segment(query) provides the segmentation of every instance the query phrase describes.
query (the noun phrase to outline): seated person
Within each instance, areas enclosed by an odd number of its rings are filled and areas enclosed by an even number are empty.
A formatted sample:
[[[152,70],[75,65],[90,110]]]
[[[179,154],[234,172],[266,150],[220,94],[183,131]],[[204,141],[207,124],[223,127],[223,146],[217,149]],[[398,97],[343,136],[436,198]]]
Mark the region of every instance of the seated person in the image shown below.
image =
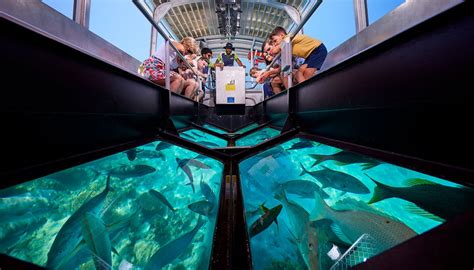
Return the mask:
[[[139,68],[139,72],[142,76],[151,81],[161,86],[165,86],[166,73],[165,60],[165,55],[166,51],[165,48],[165,44],[162,44],[156,51],[155,53],[145,60],[142,63]],[[176,93],[181,94],[184,86],[184,79],[176,72],[179,65],[177,53],[174,49],[170,47],[169,49],[170,77],[170,90]],[[185,54],[188,50],[192,50],[192,44],[194,39],[190,37],[186,37],[181,40],[181,42],[171,41],[176,48],[181,52],[179,53]]]

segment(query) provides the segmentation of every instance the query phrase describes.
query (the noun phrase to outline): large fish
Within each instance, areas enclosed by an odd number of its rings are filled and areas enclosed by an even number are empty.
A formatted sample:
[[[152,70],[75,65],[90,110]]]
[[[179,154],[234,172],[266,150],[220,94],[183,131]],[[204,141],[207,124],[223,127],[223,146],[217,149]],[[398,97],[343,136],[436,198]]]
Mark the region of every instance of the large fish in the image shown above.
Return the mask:
[[[337,171],[324,167],[326,169],[315,171],[309,171],[300,163],[301,167],[303,171],[300,175],[307,173],[315,178],[322,184],[322,188],[331,187],[345,192],[349,192],[359,194],[366,194],[371,192],[361,181],[354,177],[348,174]]]
[[[315,206],[311,215],[311,220],[329,219],[333,221],[333,227],[334,231],[342,239],[346,238],[352,243],[356,241],[362,234],[367,233],[374,238],[380,250],[383,251],[395,246],[417,235],[413,230],[404,224],[398,221],[369,212],[357,210],[350,210],[338,211],[331,209],[316,191],[315,193]]]
[[[263,207],[265,213],[261,216],[250,226],[249,237],[252,237],[263,231],[267,228],[274,222],[277,224],[277,218],[280,213],[282,209],[282,205],[280,204],[273,208],[269,209]]]
[[[392,187],[379,182],[369,176],[377,185],[372,198],[368,203],[371,204],[388,198],[397,197],[411,202],[415,204],[419,207],[429,212],[417,211],[417,209],[408,209],[409,211],[440,221],[435,216],[428,214],[431,213],[446,220],[466,212],[474,207],[474,190],[466,187],[450,187],[434,183],[430,181],[422,179],[410,179],[406,182],[412,186],[406,187]]]
[[[71,215],[58,232],[48,253],[47,269],[62,269],[63,265],[68,263],[67,262],[82,240],[81,225],[81,220],[86,213],[91,213],[97,215],[101,210],[108,193],[110,190],[110,177],[108,175],[105,188],[102,192],[85,203],[75,212]]]
[[[144,269],[146,270],[159,270],[163,267],[170,263],[182,254],[191,243],[198,230],[203,226],[205,222],[199,216],[196,226],[190,231],[184,234],[161,247],[154,255],[152,255]]]
[[[201,180],[200,183],[200,188],[201,192],[204,196],[209,202],[214,203],[216,202],[216,196],[208,184]]]
[[[382,164],[382,162],[371,158],[346,151],[341,151],[334,154],[328,155],[310,154],[308,155],[312,158],[316,160],[311,167],[313,167],[325,161],[330,160],[335,160],[338,165],[344,165],[356,163],[362,163],[363,170],[366,170]]]
[[[188,205],[188,208],[194,212],[199,214],[202,215],[210,217],[213,215],[215,208],[215,203],[204,200],[200,200],[202,201],[195,202]]]
[[[298,248],[302,257],[308,269],[318,269],[319,265],[318,260],[318,239],[316,233],[316,229],[311,226],[309,215],[305,209],[299,205],[292,201],[288,200],[284,191],[282,191],[276,194],[275,193],[275,198],[280,201],[281,201],[286,210],[291,227],[293,229],[293,233],[292,233],[296,240]]]
[[[139,164],[137,165],[122,165],[118,167],[116,167],[107,172],[110,176],[112,176],[120,178],[127,178],[138,177],[153,173],[157,170],[156,169],[148,165],[143,165]]]
[[[96,269],[112,269],[112,252],[111,243],[108,232],[102,220],[96,216],[88,212],[86,212],[83,217],[81,223],[82,231],[82,235],[85,241],[88,248],[92,255]]]
[[[315,146],[319,146],[320,145],[319,143],[313,144],[313,142],[311,141],[305,140],[303,141],[302,141],[295,143],[289,148],[286,150],[295,150],[299,149],[310,148]]]
[[[159,192],[155,190],[151,189],[147,192],[153,197],[156,198],[162,203],[166,205],[171,211],[175,211],[174,207],[172,206],[166,198],[165,196],[164,196]]]
[[[210,169],[210,167],[202,162],[194,158],[192,159],[181,159],[177,158],[176,160],[177,160],[179,167],[185,166],[186,165],[191,166],[202,169]]]
[[[157,145],[155,149],[156,151],[160,151],[168,149],[173,146],[173,145],[166,142],[162,142],[164,141],[161,142]]]
[[[190,182],[185,185],[189,185],[192,187],[193,193],[195,192],[195,188],[193,183],[194,181],[193,175],[191,170],[186,159],[182,159],[176,158],[176,162],[178,163],[178,167],[181,168],[188,177],[189,181]]]
[[[275,188],[274,187],[275,193],[279,193],[283,190],[288,193],[295,194],[301,197],[302,198],[314,198],[314,192],[319,191],[323,198],[329,198],[329,195],[319,188],[319,187],[315,182],[307,180],[290,180],[281,184],[277,184]]]
[[[129,161],[131,161],[135,160],[137,156],[137,152],[138,152],[136,148],[132,148],[134,149],[130,149],[126,151],[125,150],[125,154],[126,154]]]

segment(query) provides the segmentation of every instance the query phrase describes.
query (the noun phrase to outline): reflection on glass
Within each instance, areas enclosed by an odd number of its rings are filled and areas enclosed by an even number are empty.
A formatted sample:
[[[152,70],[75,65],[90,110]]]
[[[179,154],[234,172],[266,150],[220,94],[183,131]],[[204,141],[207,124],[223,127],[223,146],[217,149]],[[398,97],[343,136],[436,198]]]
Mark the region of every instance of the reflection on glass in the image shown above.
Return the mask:
[[[266,127],[250,134],[240,139],[236,140],[236,146],[251,146],[256,145],[274,137],[280,134],[280,131],[276,129],[272,128]]]
[[[240,163],[241,180],[254,269],[328,269],[339,260],[339,267],[343,264],[344,269],[401,243],[417,235],[425,232],[474,207],[474,190],[451,182],[360,155],[301,138],[297,138],[247,159]],[[342,254],[355,244],[351,251],[367,250],[366,254],[351,252],[352,258],[343,258]]]
[[[379,19],[389,12],[405,2],[405,0],[387,0],[383,1],[377,0],[369,0],[367,1],[367,5],[369,24],[371,24]]]
[[[5,189],[0,190],[2,220],[0,224],[0,252],[35,264],[53,269],[162,269],[208,269],[218,203],[219,189],[223,167],[222,163],[191,151],[163,142],[155,142]]]
[[[221,134],[226,134],[227,132],[212,125],[206,124],[204,124],[203,127],[207,129],[215,132]]]
[[[222,147],[226,147],[227,145],[227,141],[197,129],[190,129],[178,134],[183,138],[192,141],[210,148]]]

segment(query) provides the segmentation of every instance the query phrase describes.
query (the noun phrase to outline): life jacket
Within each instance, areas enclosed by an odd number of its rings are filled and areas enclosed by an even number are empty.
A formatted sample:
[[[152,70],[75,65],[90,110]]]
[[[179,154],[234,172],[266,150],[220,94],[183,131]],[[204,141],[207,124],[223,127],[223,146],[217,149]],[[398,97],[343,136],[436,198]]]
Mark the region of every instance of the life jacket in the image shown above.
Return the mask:
[[[222,60],[224,64],[224,66],[234,66],[234,54],[232,53],[229,55],[225,54],[227,53],[222,53],[221,58],[222,56]]]

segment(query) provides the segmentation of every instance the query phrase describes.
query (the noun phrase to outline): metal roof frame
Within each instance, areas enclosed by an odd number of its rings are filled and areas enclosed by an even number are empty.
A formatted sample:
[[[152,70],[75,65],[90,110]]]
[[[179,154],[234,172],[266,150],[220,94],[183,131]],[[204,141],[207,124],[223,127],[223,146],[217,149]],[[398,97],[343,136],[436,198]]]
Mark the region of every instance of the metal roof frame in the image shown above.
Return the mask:
[[[238,53],[245,54],[252,49],[259,49],[270,32],[277,26],[281,26],[290,31],[300,25],[305,15],[309,15],[309,10],[320,1],[302,0],[256,0],[252,1],[248,0],[234,1],[221,0],[217,3],[213,0],[175,0],[171,1],[163,0],[140,0],[153,16],[154,21],[160,24],[171,37],[178,40],[186,36],[191,36],[198,40],[202,41],[212,50],[219,50],[224,46],[226,42],[232,42]],[[219,28],[219,16],[216,12],[217,7],[220,12],[220,7],[224,4],[228,5],[229,3],[238,5],[236,7],[242,11],[237,29],[233,24],[233,33],[236,35],[226,36]],[[156,30],[152,29],[152,36],[155,40],[151,42],[151,53],[153,53],[156,44]],[[247,42],[255,40],[254,44]]]

